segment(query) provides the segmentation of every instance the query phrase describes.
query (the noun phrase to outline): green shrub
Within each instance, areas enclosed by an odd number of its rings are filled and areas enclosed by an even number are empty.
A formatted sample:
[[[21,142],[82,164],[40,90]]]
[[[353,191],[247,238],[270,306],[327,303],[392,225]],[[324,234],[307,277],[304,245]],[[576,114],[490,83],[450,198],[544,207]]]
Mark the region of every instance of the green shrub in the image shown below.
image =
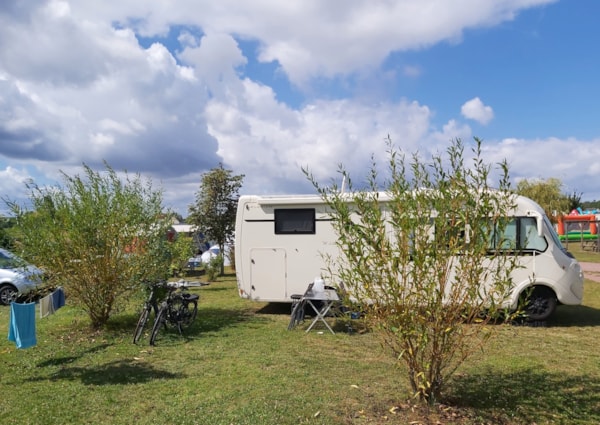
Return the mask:
[[[223,261],[223,256],[220,254],[215,257],[211,258],[211,259],[205,267],[207,279],[210,281],[215,281],[221,273],[222,268],[224,260]]]

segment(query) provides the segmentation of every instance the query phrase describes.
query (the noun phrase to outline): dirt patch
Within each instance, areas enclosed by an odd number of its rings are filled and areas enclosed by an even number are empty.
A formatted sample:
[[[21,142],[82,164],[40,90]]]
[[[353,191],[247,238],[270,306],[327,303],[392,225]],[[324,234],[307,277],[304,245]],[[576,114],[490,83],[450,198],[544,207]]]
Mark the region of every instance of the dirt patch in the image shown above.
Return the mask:
[[[584,262],[580,262],[581,267],[584,273],[584,277],[588,279],[596,282],[600,282],[600,263]]]

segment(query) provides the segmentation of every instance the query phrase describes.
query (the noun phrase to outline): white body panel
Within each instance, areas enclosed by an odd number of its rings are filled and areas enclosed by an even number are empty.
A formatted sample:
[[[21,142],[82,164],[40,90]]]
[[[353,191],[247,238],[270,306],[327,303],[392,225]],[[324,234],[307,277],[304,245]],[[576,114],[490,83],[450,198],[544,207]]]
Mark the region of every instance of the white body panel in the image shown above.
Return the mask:
[[[238,290],[241,297],[258,301],[279,302],[290,302],[292,294],[303,294],[309,283],[323,274],[326,264],[323,255],[338,256],[335,232],[331,224],[326,205],[318,195],[290,195],[286,196],[243,196],[239,199],[236,223],[235,256]],[[516,200],[517,207],[510,215],[517,217],[535,217],[537,226],[541,226],[541,236],[547,243],[545,249],[532,255],[520,256],[521,268],[516,269],[513,274],[514,289],[506,305],[516,309],[519,296],[523,290],[533,284],[547,286],[553,290],[559,302],[563,304],[576,305],[581,303],[583,292],[583,274],[577,261],[566,253],[539,205],[527,198],[518,196]],[[285,209],[315,210],[314,233],[275,234],[275,211]]]

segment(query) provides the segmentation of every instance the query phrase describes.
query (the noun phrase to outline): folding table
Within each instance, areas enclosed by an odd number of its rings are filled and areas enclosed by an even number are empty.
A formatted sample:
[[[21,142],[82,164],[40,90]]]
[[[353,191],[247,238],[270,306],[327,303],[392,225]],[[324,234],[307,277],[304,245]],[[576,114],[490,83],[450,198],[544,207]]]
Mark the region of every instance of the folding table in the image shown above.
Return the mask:
[[[331,308],[334,304],[340,301],[340,299],[337,293],[334,289],[326,289],[321,292],[315,292],[311,290],[307,291],[303,298],[306,303],[311,306],[316,315],[306,331],[308,332],[320,321],[324,324],[331,333],[336,334],[325,319]]]

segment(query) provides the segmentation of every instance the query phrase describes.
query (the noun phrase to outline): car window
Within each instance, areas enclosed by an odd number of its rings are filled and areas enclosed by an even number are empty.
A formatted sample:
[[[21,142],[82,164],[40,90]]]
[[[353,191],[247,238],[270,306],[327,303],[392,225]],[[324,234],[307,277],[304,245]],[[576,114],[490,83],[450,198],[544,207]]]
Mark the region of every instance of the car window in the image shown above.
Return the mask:
[[[0,268],[4,269],[8,269],[17,267],[18,265],[18,260],[4,252],[0,251]]]

